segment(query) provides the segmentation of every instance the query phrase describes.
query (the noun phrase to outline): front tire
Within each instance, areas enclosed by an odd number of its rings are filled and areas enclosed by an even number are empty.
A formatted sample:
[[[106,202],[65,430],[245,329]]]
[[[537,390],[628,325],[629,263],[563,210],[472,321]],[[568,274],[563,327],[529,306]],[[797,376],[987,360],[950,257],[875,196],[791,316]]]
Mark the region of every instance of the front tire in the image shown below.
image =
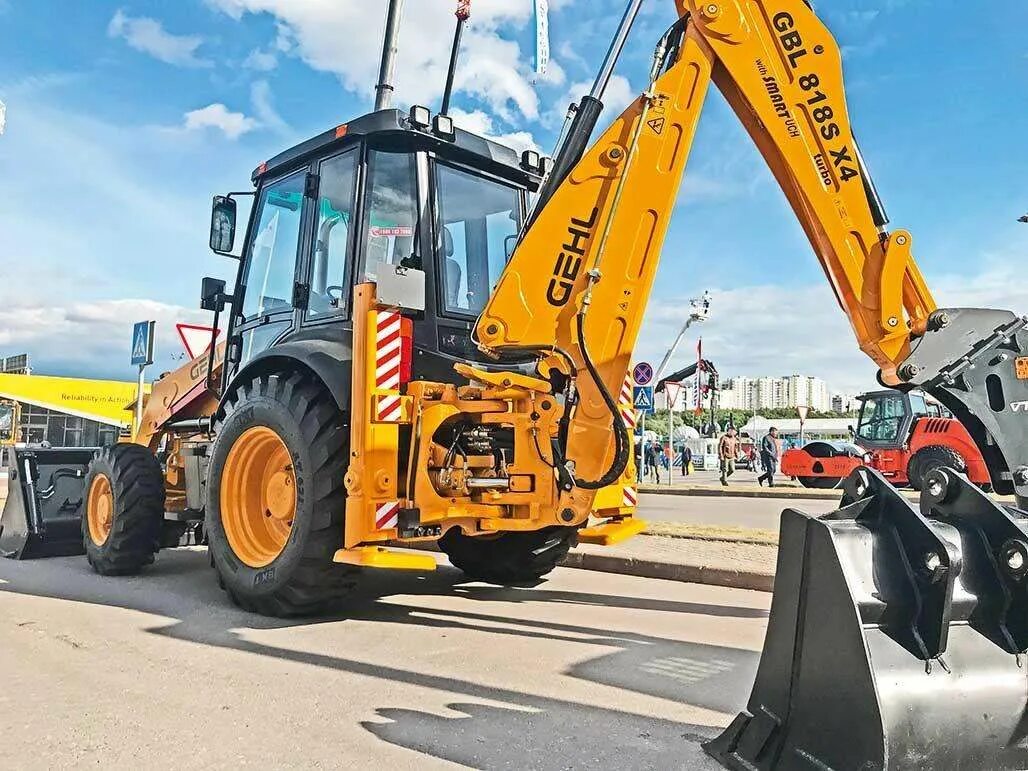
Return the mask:
[[[333,555],[343,542],[345,506],[344,477],[348,463],[347,430],[342,414],[322,384],[307,376],[296,373],[264,375],[238,386],[227,397],[211,455],[207,492],[206,523],[212,562],[222,586],[234,602],[245,610],[275,617],[313,616],[338,604],[354,588],[357,568],[333,563]]]
[[[908,463],[908,483],[914,490],[919,491],[923,488],[924,481],[929,471],[944,466],[965,474],[967,473],[967,464],[963,457],[957,452],[949,447],[938,445],[924,447],[917,451]]]
[[[164,515],[165,491],[163,474],[159,463],[148,448],[140,445],[123,443],[101,449],[90,462],[85,479],[86,507],[82,521],[83,540],[88,562],[100,575],[132,575],[153,562],[160,547]]]
[[[438,542],[439,547],[447,556],[452,564],[472,579],[500,585],[514,585],[534,582],[551,572],[567,555],[571,547],[577,543],[577,527],[552,526],[531,532],[513,532],[490,536],[471,537],[466,535],[457,526],[448,530]]]

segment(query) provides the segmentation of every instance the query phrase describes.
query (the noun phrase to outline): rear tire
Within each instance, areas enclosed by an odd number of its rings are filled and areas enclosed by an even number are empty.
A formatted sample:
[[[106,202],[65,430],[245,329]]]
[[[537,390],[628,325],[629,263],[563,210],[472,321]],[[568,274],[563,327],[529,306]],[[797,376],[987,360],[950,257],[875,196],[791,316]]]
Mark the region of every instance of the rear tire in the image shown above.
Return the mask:
[[[930,470],[945,466],[965,474],[967,473],[967,464],[963,457],[957,452],[949,447],[938,445],[933,445],[922,448],[915,453],[909,462],[907,472],[909,485],[915,490],[920,491],[923,486],[925,477]]]
[[[551,572],[567,555],[571,547],[577,543],[577,527],[552,526],[531,532],[513,532],[492,536],[471,537],[466,535],[457,526],[448,530],[438,542],[439,547],[447,556],[452,564],[472,579],[500,585],[513,585],[534,582]]]
[[[123,443],[101,449],[90,462],[85,479],[85,511],[82,520],[83,541],[88,562],[98,574],[111,576],[135,574],[154,561],[154,556],[159,550],[163,525],[165,498],[164,478],[160,465],[150,450],[142,445]]]
[[[348,465],[348,431],[343,416],[323,384],[310,377],[296,373],[264,375],[236,387],[225,399],[223,419],[218,423],[210,463],[207,490],[206,525],[212,562],[222,587],[240,608],[276,618],[319,615],[337,604],[353,589],[359,568],[333,563],[334,552],[343,545],[345,502],[344,476]],[[226,517],[238,545],[240,536],[231,511],[245,496],[229,499],[235,493],[225,483],[226,461],[243,434],[254,429],[269,429],[285,448],[289,471],[295,480],[292,517],[279,531],[282,542],[276,555],[273,549],[265,552],[270,561],[236,553],[226,531]],[[276,500],[264,515],[271,518],[271,509],[282,504]]]

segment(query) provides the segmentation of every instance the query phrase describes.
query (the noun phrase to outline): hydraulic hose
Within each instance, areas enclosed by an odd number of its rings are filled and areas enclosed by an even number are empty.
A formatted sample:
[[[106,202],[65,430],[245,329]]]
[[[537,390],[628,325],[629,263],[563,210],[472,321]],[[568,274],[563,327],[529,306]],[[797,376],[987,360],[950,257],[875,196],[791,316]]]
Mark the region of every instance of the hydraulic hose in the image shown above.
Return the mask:
[[[590,357],[584,336],[584,314],[580,312],[576,317],[576,327],[578,342],[584,363],[612,416],[612,429],[615,439],[615,455],[611,465],[605,473],[597,480],[585,480],[575,477],[574,482],[578,487],[589,490],[597,490],[612,484],[621,477],[628,465],[630,448],[626,430],[616,403],[610,393]]]

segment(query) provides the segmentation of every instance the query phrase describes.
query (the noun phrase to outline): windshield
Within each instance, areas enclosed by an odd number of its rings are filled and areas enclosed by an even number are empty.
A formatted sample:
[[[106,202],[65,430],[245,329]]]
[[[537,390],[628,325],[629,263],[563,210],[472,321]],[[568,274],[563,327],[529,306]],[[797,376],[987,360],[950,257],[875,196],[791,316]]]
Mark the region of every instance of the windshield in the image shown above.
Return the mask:
[[[6,441],[12,439],[14,428],[14,411],[13,406],[6,404],[0,404],[0,441]]]
[[[898,394],[871,398],[865,401],[863,405],[857,430],[857,436],[868,441],[881,442],[892,442],[896,441],[907,413],[906,402],[903,395]]]
[[[437,197],[440,225],[437,229],[440,271],[443,276],[445,309],[450,313],[477,315],[482,311],[494,285],[498,280],[507,262],[508,251],[520,229],[520,194],[515,188],[452,168],[440,165],[437,169]]]

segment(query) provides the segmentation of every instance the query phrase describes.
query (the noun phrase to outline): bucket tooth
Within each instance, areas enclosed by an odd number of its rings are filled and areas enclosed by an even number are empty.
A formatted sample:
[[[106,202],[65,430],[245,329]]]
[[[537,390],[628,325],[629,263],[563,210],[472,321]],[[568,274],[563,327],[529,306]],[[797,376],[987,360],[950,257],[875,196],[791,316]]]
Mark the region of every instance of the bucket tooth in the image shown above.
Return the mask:
[[[9,472],[7,497],[0,520],[0,555],[14,559],[30,559],[42,557],[66,556],[84,553],[81,531],[85,473],[95,448],[62,448],[14,447],[7,450]]]
[[[1023,512],[998,506],[957,473],[946,469],[930,476],[917,509],[876,472],[862,467],[847,478],[842,508],[819,518],[788,508],[782,515],[776,578],[767,633],[752,693],[746,708],[719,737],[705,745],[706,752],[731,769],[1027,769],[1025,710],[1028,703],[1028,673],[1023,660],[1027,561],[1015,556],[1023,545],[1028,559],[1028,520]],[[1001,561],[1004,554],[1017,570]]]

